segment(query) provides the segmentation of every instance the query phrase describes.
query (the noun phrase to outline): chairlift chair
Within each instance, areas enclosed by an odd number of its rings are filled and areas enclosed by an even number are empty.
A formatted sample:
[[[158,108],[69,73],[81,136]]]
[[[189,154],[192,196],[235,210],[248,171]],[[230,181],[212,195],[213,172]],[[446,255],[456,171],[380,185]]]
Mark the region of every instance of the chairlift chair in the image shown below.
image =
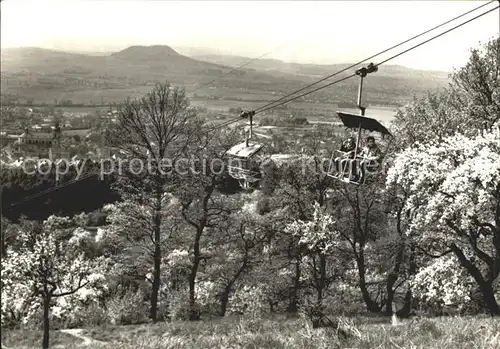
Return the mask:
[[[333,152],[330,160],[330,164],[327,175],[333,178],[338,179],[346,183],[358,185],[363,185],[368,177],[380,171],[380,163],[375,166],[371,166],[370,171],[366,171],[365,176],[361,176],[361,170],[359,163],[365,158],[359,157],[359,151],[362,131],[378,132],[384,139],[386,135],[390,137],[389,143],[382,152],[381,161],[385,158],[388,149],[394,138],[390,132],[378,120],[356,114],[345,112],[337,112],[337,113],[343,124],[348,129],[357,129],[356,146],[354,152],[354,158],[342,159],[340,165],[340,171],[336,173],[333,173],[333,160],[337,157],[342,157],[344,154],[338,150]]]
[[[229,175],[239,181],[241,187],[247,190],[252,188],[252,185],[260,180],[261,174],[253,158],[253,156],[259,152],[264,146],[263,144],[251,143],[246,141],[230,148],[226,154],[228,158],[228,164],[227,166]]]
[[[237,179],[241,187],[246,190],[251,190],[257,185],[261,178],[261,174],[259,165],[255,159],[254,156],[263,149],[264,144],[249,141],[252,137],[252,117],[255,112],[242,112],[240,116],[244,118],[250,118],[250,128],[248,133],[245,133],[245,141],[230,148],[226,153],[228,174],[233,178]]]

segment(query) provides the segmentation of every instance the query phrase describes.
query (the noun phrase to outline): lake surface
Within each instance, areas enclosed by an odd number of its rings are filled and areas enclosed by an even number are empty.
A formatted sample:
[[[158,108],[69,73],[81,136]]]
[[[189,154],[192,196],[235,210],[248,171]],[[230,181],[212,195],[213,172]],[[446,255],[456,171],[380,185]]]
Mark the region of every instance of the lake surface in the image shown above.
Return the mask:
[[[367,108],[365,111],[365,116],[375,119],[379,121],[384,124],[389,123],[394,120],[397,110],[392,108],[374,107],[372,108]],[[360,110],[355,108],[339,108],[339,111],[352,113],[359,114]]]

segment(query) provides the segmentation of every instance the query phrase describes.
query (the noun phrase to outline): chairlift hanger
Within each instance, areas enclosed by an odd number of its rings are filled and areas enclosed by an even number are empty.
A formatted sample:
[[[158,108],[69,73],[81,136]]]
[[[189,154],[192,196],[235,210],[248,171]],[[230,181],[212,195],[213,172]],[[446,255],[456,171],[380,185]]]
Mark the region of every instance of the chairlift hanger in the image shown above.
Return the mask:
[[[246,190],[252,189],[261,179],[261,175],[260,170],[256,168],[258,166],[253,159],[254,155],[261,151],[265,144],[257,143],[249,143],[253,136],[253,117],[256,113],[253,111],[245,111],[240,114],[240,118],[248,118],[250,122],[249,133],[245,132],[245,141],[232,147],[227,151],[226,155],[229,160],[227,166],[229,175],[234,178],[237,179],[241,187]]]
[[[343,156],[337,156],[340,172],[332,176],[332,167],[334,163],[334,156],[335,152],[332,153],[328,175],[334,178],[339,179],[347,183],[359,185],[364,183],[368,173],[364,172],[357,164],[361,159],[358,155],[360,145],[362,130],[368,130],[372,132],[377,132],[381,134],[383,139],[387,135],[391,137],[390,141],[380,158],[384,158],[394,137],[392,135],[385,126],[381,124],[378,120],[365,116],[365,112],[366,108],[361,105],[361,101],[363,86],[363,80],[367,75],[378,71],[378,66],[371,63],[368,66],[360,68],[354,73],[360,77],[357,106],[360,110],[360,115],[347,112],[336,112],[345,127],[349,129],[357,129],[356,144],[352,158]],[[377,171],[380,167],[378,163],[376,169]],[[360,176],[363,172],[366,176]],[[357,181],[355,178],[359,178]]]
[[[385,126],[381,124],[378,120],[362,115],[346,112],[341,112],[337,111],[337,114],[346,128],[353,130],[357,129],[356,147],[355,150],[354,158],[343,163],[341,163],[341,172],[337,175],[331,175],[334,156],[332,153],[330,167],[328,172],[331,177],[338,179],[350,184],[361,185],[364,183],[368,174],[360,180],[354,180],[352,176],[359,176],[359,168],[356,168],[353,173],[353,162],[359,161],[358,151],[362,130],[367,130],[371,132],[376,132],[382,135],[382,139],[389,135],[390,139],[389,142],[382,152],[382,159],[385,157],[392,142],[394,137]]]

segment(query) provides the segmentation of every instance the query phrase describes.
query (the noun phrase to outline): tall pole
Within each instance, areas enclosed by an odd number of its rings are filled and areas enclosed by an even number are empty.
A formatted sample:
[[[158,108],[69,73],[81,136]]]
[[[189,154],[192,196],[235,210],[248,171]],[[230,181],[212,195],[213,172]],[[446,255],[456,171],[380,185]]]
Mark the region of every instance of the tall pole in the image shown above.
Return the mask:
[[[249,118],[250,122],[250,126],[249,137],[251,140],[252,136],[253,120],[253,118],[251,114]]]
[[[364,75],[360,75],[360,80],[358,92],[358,98],[357,105],[360,110],[360,115],[363,116],[365,115],[365,108],[361,106],[362,97],[362,93],[363,85]]]
[[[365,115],[365,107],[361,106],[362,98],[363,79],[370,73],[376,72],[379,68],[371,62],[367,67],[363,67],[359,69],[358,69],[355,74],[360,76],[360,81],[358,93],[358,99],[357,103],[358,107],[360,110],[360,115],[363,116]],[[359,144],[361,136],[361,121],[358,130],[358,134],[355,151],[355,158],[357,155],[357,151],[359,147]]]
[[[365,108],[361,106],[362,95],[363,81],[365,75],[364,74],[360,74],[360,80],[358,92],[358,99],[357,103],[358,107],[360,110],[360,115],[363,116],[365,115]],[[355,160],[358,152],[361,135],[361,121],[358,128],[358,132],[356,144],[354,156]]]

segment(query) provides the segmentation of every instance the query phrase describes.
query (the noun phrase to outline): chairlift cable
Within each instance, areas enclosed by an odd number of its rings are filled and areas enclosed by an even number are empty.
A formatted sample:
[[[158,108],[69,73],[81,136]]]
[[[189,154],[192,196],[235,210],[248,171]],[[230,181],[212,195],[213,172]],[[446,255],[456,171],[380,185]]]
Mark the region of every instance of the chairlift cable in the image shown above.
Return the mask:
[[[253,112],[252,115],[274,108],[317,91],[341,82],[358,75],[355,73],[346,77],[337,80],[325,85],[319,87],[313,90],[294,97],[276,105],[271,105],[283,99],[329,78],[338,74],[350,68],[345,69],[320,80],[317,82],[280,99],[272,103],[266,105]],[[383,64],[412,50],[425,44],[479,18],[491,12],[500,8],[500,6],[498,6],[445,31],[439,34],[393,56],[375,65],[378,66]],[[69,185],[90,177],[98,173],[93,173],[76,180],[67,182],[57,186],[24,198],[8,207],[12,207],[24,202],[28,201],[32,198],[57,190],[64,186]],[[223,124],[209,130],[208,132],[227,126],[240,120],[242,116],[239,116],[223,123]],[[390,48],[376,55],[366,59],[352,66],[351,68],[363,62],[390,50]],[[494,1],[488,3],[466,13],[456,18],[461,17],[484,6]],[[428,31],[431,31],[453,20],[450,20],[433,29]],[[414,38],[404,41],[407,42]],[[402,45],[400,44],[394,47]],[[420,36],[425,33],[418,35]]]
[[[447,30],[405,50],[397,54],[390,57],[375,65],[377,67],[393,59],[425,44],[452,31],[481,17],[499,8],[500,6],[498,6],[485,12],[455,26]],[[294,100],[315,92],[343,81],[358,75],[354,73],[354,74],[348,76],[325,85],[319,87],[313,90],[294,97],[275,105],[271,105],[266,108],[262,107],[256,110],[255,114],[263,112],[267,110],[272,109],[290,102]]]
[[[437,35],[414,46],[386,59],[381,62],[377,64],[374,66],[378,66],[383,64],[391,60],[416,48],[450,32],[483,16],[487,14],[500,8],[500,6],[498,6],[494,8],[487,11],[468,20]]]
[[[260,110],[255,112],[255,114],[263,112],[280,106],[288,103],[292,101],[305,96],[311,94],[327,87],[329,87],[336,84],[344,81],[356,76],[357,74],[354,73],[348,76],[334,81],[325,85],[319,87],[311,91],[306,92],[297,96],[291,98],[276,105],[272,105]]]
[[[489,2],[466,12],[449,20],[431,28],[402,42],[395,45],[369,57],[347,67],[337,72],[327,76],[294,92],[284,96],[259,108],[255,110],[257,114],[268,109],[269,106],[279,102],[297,93],[301,92],[306,89],[316,85],[321,82],[340,74],[382,54],[387,52],[424,35],[447,24],[482,8],[498,0],[493,0]]]
[[[255,110],[255,114],[254,115],[277,107],[304,96],[354,77],[357,74],[353,74],[330,83],[303,94],[294,97],[281,103],[273,105],[283,100],[330,78],[340,74],[356,66],[391,50],[428,33],[477,10],[482,8],[498,0],[492,0],[492,1],[477,7],[451,19],[425,31],[406,40],[354,64],[337,72],[327,76],[294,92],[282,97]],[[500,7],[496,7],[444,32],[396,55],[376,65],[378,66],[382,64],[426,43],[476,19]],[[239,116],[222,123],[209,129],[206,133],[228,126],[241,120],[241,116]],[[253,61],[265,55],[265,54],[260,57],[253,59]]]
[[[440,27],[494,2],[495,0],[491,1],[465,13],[447,21],[405,41],[401,42],[401,43],[374,55],[333,74],[321,79],[316,82],[283,97],[273,102],[267,104],[255,110],[255,114],[257,114],[277,107],[285,104],[289,102],[328,87],[346,80],[357,75],[353,74],[317,88],[313,90],[294,97],[278,104],[272,105],[276,103],[323,81],[337,75],[370,59],[380,55],[399,46],[423,35]],[[439,37],[468,23],[493,11],[500,7],[496,7],[462,23],[423,42],[418,44],[383,61],[377,65],[377,66],[382,64],[414,49]],[[237,117],[219,126],[210,129],[209,132],[213,131],[220,127],[224,127],[239,121],[242,117]]]
[[[234,68],[228,72],[218,77],[207,83],[200,86],[192,91],[192,93],[196,92],[202,88],[207,86],[232,73],[237,71],[242,68],[254,62],[267,56],[283,46],[289,42],[287,41],[277,46],[270,51],[267,52],[257,57],[253,58],[238,66]]]
[[[93,173],[89,173],[78,179],[72,180],[69,181],[56,186],[56,187],[46,189],[40,192],[27,196],[16,202],[10,205],[9,204],[9,208],[13,207],[28,201],[35,198],[54,191],[66,186],[72,184],[79,182],[83,180],[99,174],[96,172]]]

